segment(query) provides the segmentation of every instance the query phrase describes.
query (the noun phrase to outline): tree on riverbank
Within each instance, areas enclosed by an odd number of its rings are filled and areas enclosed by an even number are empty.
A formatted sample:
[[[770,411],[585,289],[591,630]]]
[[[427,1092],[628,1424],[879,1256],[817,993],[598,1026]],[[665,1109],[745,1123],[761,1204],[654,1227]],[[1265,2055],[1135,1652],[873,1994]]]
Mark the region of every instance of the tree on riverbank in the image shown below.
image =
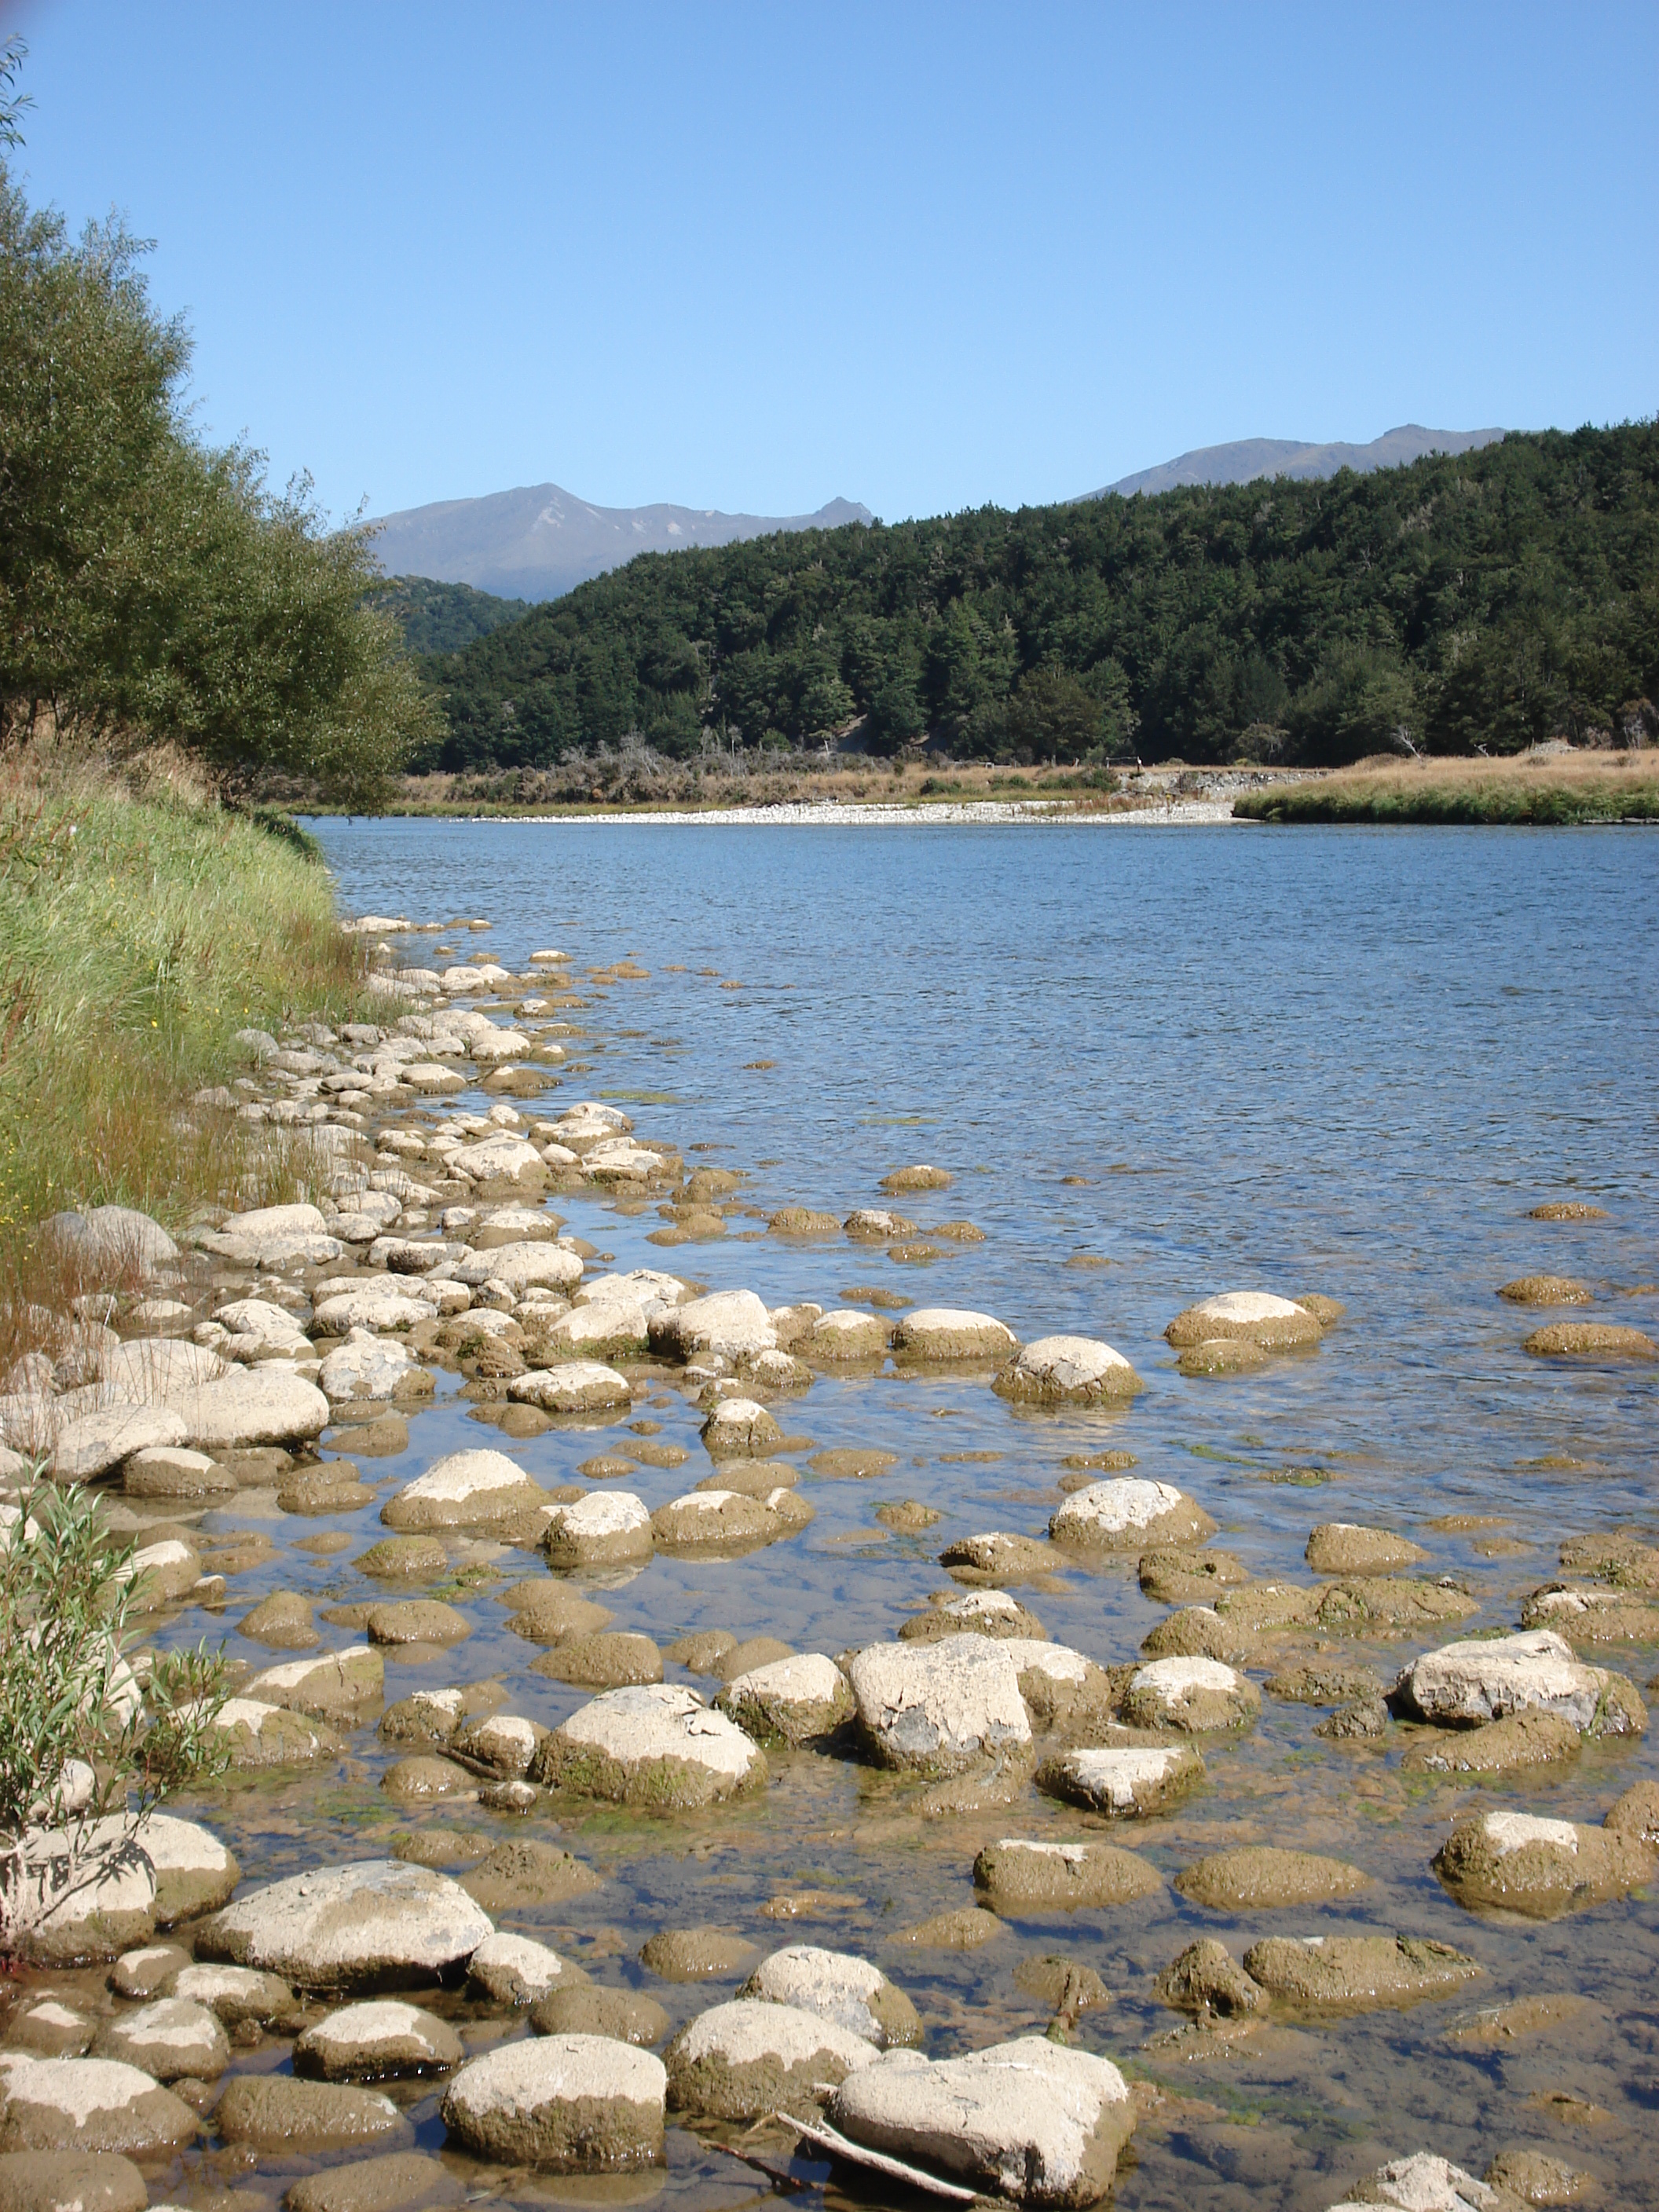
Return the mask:
[[[1579,744],[1653,742],[1659,683],[1659,422],[1516,434],[1470,453],[1322,481],[1267,480],[1007,511],[993,508],[890,526],[858,525],[641,558],[422,665],[441,703],[447,734],[413,763],[426,769],[544,768],[636,734],[665,757],[694,760],[720,729],[750,750],[801,748],[858,717],[867,749],[891,754],[927,734],[959,759],[1251,761],[1331,766],[1381,750],[1510,753],[1559,733]]]
[[[277,496],[265,488],[263,455],[242,445],[215,449],[195,435],[184,396],[191,347],[183,322],[155,313],[140,268],[143,248],[117,222],[90,225],[75,240],[57,211],[35,210],[0,161],[0,744],[46,729],[72,732],[119,750],[164,740],[189,750],[233,796],[273,767],[303,778],[339,801],[366,803],[435,726],[388,616],[364,594],[379,577],[364,528],[331,529],[303,479]],[[0,98],[0,144],[16,144],[21,101]],[[5,51],[0,83],[14,85],[21,51],[15,42]]]

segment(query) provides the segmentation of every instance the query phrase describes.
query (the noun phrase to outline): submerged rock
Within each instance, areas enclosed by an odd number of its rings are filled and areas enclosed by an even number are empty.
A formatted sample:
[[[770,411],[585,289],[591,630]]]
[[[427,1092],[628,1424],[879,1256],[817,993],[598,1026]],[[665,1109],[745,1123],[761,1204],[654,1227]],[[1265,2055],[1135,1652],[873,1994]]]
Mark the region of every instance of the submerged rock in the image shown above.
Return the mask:
[[[436,2160],[416,2152],[388,2153],[377,2157],[327,2167],[292,2185],[283,2200],[289,2212],[453,2212],[465,2195],[463,2184]]]
[[[1343,1522],[1327,1522],[1312,1529],[1304,1552],[1308,1564],[1316,1573],[1345,1576],[1389,1575],[1401,1567],[1423,1561],[1428,1555],[1419,1546],[1389,1530]]]
[[[116,2154],[61,2152],[14,2152],[0,2154],[0,2212],[144,2212],[147,2194],[143,2174],[129,2160]]]
[[[1539,1307],[1588,1305],[1593,1299],[1588,1285],[1573,1279],[1546,1273],[1522,1276],[1500,1286],[1497,1295],[1512,1304]]]
[[[909,2051],[890,2051],[844,2080],[830,2101],[829,2117],[838,2131],[867,2149],[914,2161],[962,2184],[1028,2205],[1072,2208],[1095,2203],[1112,2187],[1119,2153],[1134,2130],[1135,2109],[1122,2076],[1109,2061],[1036,2037],[1024,2037],[956,2058],[934,2063]]]
[[[1659,1343],[1637,1328],[1607,1323],[1579,1322],[1553,1323],[1532,1333],[1525,1339],[1522,1349],[1536,1356],[1647,1361],[1659,1359]]]
[[[1154,1984],[1156,1994],[1166,2006],[1202,2016],[1209,2013],[1231,2017],[1261,2012],[1269,2005],[1268,1993],[1234,1960],[1223,1944],[1213,1939],[1201,1939],[1185,1948]]]
[[[348,2145],[407,2137],[407,2124],[392,2100],[372,2089],[329,2082],[304,2081],[279,2075],[241,2075],[230,2081],[215,2110],[214,2125],[223,2142],[290,2157],[305,2157]]]
[[[635,1632],[613,1632],[567,1635],[532,1666],[532,1672],[585,1688],[612,1688],[631,1685],[660,1683],[663,1679],[662,1655],[649,1638]]]
[[[785,2002],[739,1998],[705,2011],[680,2031],[665,2051],[668,2101],[676,2108],[708,2118],[748,2122],[817,2098],[857,2069],[876,2063],[877,2052],[866,2039],[817,2013]]]
[[[860,1728],[874,1755],[888,1765],[937,1777],[960,1772],[988,1754],[1030,1743],[1030,1728],[1014,1661],[1003,1645],[982,1636],[963,1633],[930,1645],[875,1644],[854,1657],[848,1672]]]
[[[1163,1890],[1163,1877],[1155,1868],[1133,1852],[1109,1844],[1004,1838],[982,1849],[974,1864],[974,1880],[999,1911],[1018,1914],[1115,1906]]]
[[[1370,1884],[1371,1876],[1346,1863],[1306,1852],[1261,1846],[1244,1846],[1208,1856],[1183,1869],[1175,1879],[1175,1888],[1188,1899],[1214,1910],[1235,1913],[1316,1903],[1348,1895]]]
[[[669,2014],[656,2001],[633,1990],[621,1990],[582,1982],[553,1990],[535,2003],[531,2017],[538,2033],[550,2035],[592,2034],[641,2046],[658,2043],[670,2028]]]
[[[1481,1773],[1503,1774],[1538,1765],[1560,1763],[1577,1756],[1582,1742],[1581,1731],[1570,1721],[1554,1713],[1525,1711],[1471,1729],[1445,1730],[1409,1747],[1401,1765],[1404,1771],[1450,1774]]]
[[[1244,1954],[1243,1968],[1261,1986],[1293,2003],[1311,2008],[1355,2009],[1407,2005],[1447,1993],[1483,1971],[1479,1963],[1447,1945],[1421,1938],[1378,1936],[1352,1937],[1271,1937],[1260,1942]]]

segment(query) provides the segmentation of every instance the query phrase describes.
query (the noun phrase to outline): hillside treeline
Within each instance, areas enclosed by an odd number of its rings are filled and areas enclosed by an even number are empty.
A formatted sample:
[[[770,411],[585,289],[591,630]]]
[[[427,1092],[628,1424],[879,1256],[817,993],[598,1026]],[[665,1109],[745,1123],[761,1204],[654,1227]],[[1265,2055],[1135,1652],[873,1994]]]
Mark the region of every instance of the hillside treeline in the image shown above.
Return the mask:
[[[1659,424],[1648,421],[1601,430],[1518,434],[1463,456],[1321,482],[1273,481],[790,535],[641,558],[422,666],[447,728],[412,763],[429,768],[549,767],[572,752],[635,740],[678,759],[720,745],[812,747],[856,722],[869,750],[890,753],[928,738],[960,757],[1072,761],[1127,757],[1344,762],[1384,749],[1511,752],[1557,733],[1583,743],[1653,723],[1638,703],[1659,696]]]
[[[347,802],[369,799],[416,740],[434,741],[436,720],[401,647],[396,623],[368,594],[377,573],[365,530],[331,528],[303,482],[275,496],[264,487],[263,456],[244,447],[213,447],[196,435],[184,396],[191,350],[183,325],[155,313],[141,274],[139,246],[116,224],[90,226],[76,239],[57,212],[36,210],[0,161],[0,750],[28,737],[73,735],[116,752],[168,742],[186,750],[231,793],[274,769]],[[0,55],[0,148],[16,145],[21,103],[10,92],[21,52],[15,41]]]

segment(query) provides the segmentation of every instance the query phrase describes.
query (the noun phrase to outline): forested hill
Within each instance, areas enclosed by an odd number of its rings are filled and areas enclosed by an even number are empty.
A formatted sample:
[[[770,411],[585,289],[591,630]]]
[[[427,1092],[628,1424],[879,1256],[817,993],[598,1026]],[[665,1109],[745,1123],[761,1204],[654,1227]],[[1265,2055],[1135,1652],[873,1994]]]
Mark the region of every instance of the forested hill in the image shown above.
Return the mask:
[[[1512,434],[1478,451],[1327,480],[1184,488],[1158,495],[803,532],[638,560],[422,666],[440,697],[449,733],[428,766],[548,766],[568,751],[639,737],[673,757],[696,754],[714,733],[750,744],[815,745],[856,720],[871,749],[888,751],[930,736],[961,757],[1347,760],[1408,740],[1442,751],[1513,750],[1558,732],[1577,738],[1613,728],[1629,702],[1659,696],[1659,423],[1646,422],[1604,430]]]

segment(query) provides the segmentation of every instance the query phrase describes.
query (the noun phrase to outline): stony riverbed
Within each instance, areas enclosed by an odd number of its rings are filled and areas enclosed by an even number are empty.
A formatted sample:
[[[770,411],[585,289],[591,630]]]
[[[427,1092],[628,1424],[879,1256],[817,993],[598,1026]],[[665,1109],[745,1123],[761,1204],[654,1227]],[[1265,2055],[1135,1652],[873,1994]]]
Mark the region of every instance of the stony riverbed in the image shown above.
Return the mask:
[[[1659,1633],[1656,1531],[1589,1504],[1558,1525],[1465,1496],[1376,1518],[1347,1510],[1354,1462],[1305,1447],[1310,1405],[1355,1345],[1353,1320],[1322,1281],[1212,1281],[1135,1364],[1098,1334],[1016,1331],[975,1297],[988,1238],[951,1170],[890,1158],[850,1214],[754,1203],[760,1163],[714,1153],[663,1104],[590,1096],[581,1063],[677,979],[623,957],[578,971],[551,946],[510,971],[453,924],[442,945],[378,916],[383,1017],[351,1030],[246,1039],[249,1073],[198,1110],[305,1137],[322,1163],[320,1204],[204,1220],[180,1241],[107,1211],[60,1225],[143,1286],[98,1304],[0,1396],[6,1443],[106,1492],[112,1523],[140,1543],[141,1592],[158,1641],[224,1636],[238,1661],[227,1784],[151,1826],[145,1865],[48,1931],[49,1961],[15,1984],[3,2034],[0,2151],[118,2151],[87,2200],[360,2212],[491,2199],[734,2205],[777,2186],[907,2200],[917,2179],[1036,2203],[1146,2204],[1659,2203],[1643,2151],[1659,2108],[1659,2023],[1650,2007],[1659,1802],[1644,1707]],[[1656,1347],[1565,1265],[1595,1251],[1601,1211],[1542,1189],[1518,1198],[1536,1263],[1493,1280],[1524,1368],[1594,1393],[1644,1381]],[[1146,1407],[1173,1388],[1295,1407],[1283,1436],[1175,1460]],[[0,2161],[0,2204],[46,2202],[17,2157]],[[1417,2153],[1487,2175],[1491,2194],[1430,2164],[1376,2178]]]

